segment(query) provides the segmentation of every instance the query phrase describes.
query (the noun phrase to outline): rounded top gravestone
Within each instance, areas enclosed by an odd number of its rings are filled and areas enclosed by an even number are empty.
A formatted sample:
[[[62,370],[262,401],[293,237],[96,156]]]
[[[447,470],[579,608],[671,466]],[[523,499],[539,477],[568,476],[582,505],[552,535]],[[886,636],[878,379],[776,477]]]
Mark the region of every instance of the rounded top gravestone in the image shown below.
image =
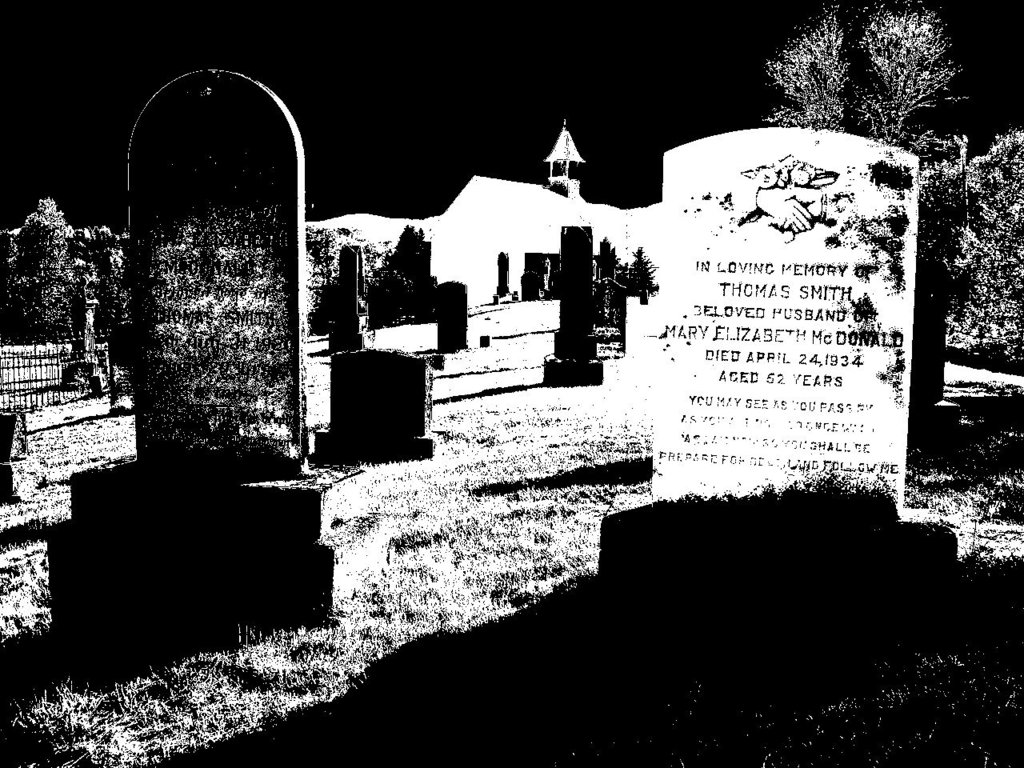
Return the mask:
[[[664,232],[650,250],[659,266],[660,294],[651,300],[650,316],[660,329],[655,340],[661,362],[655,423],[655,498],[749,496],[772,489],[824,489],[834,495],[866,495],[902,507],[906,464],[907,415],[916,256],[918,159],[907,152],[846,134],[789,129],[760,129],[710,137],[665,153],[663,202],[670,215]]]
[[[306,455],[303,342],[305,337],[304,214],[304,154],[296,123],[280,99],[262,84],[236,73],[208,69],[183,76],[165,86],[147,103],[133,130],[129,151],[132,306],[139,347],[135,399],[138,460],[143,464],[235,481],[281,480],[301,473]]]

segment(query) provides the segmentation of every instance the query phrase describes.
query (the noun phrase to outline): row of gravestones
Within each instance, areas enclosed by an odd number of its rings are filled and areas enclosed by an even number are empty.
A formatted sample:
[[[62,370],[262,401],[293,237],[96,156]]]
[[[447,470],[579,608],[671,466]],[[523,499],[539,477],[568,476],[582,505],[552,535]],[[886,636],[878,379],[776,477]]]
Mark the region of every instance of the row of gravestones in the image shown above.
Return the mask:
[[[131,223],[138,280],[134,310],[140,345],[136,390],[137,459],[72,477],[72,518],[49,537],[53,625],[96,639],[236,634],[239,626],[294,624],[322,620],[331,606],[333,550],[321,543],[325,499],[338,475],[307,475],[304,391],[303,158],[297,127],[279,99],[265,87],[238,75],[208,70],[175,80],[149,101],[134,130],[130,154]],[[782,552],[800,560],[795,544],[822,533],[843,552],[833,560],[847,565],[865,552],[888,553],[904,533],[893,516],[901,505],[905,461],[916,203],[916,173],[909,157],[856,139],[758,132],[756,151],[704,152],[722,162],[714,174],[692,174],[680,206],[686,217],[668,222],[663,246],[681,273],[662,277],[663,295],[645,311],[659,333],[646,334],[639,356],[656,384],[654,489],[661,508],[607,517],[602,531],[601,574],[615,584],[671,583],[678,541],[718,536],[723,506],[748,525],[742,536],[750,563],[721,575],[742,594],[743,575]],[[431,373],[425,359],[373,349],[331,356],[331,430],[316,435],[317,454],[336,459],[430,455]],[[548,385],[600,384],[604,378],[594,339],[593,243],[588,227],[562,229],[560,325],[543,374]],[[465,348],[465,285],[439,286],[442,308],[439,348]],[[724,567],[709,550],[674,575],[717,573]],[[934,562],[948,562],[948,539],[921,537],[919,552],[939,552]],[[886,253],[863,233],[892,229]],[[795,588],[793,573],[764,587]],[[831,568],[821,584],[852,578]],[[359,332],[351,323],[337,331],[350,338]]]

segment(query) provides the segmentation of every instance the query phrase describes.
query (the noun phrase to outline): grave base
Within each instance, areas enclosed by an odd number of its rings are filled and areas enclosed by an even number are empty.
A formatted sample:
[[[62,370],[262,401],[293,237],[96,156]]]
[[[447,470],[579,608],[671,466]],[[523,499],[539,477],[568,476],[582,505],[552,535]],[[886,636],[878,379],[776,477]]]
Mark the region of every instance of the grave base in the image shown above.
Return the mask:
[[[314,434],[314,451],[310,461],[321,464],[342,464],[359,462],[374,463],[429,459],[434,456],[434,439],[426,436],[371,440],[334,435],[331,430],[317,430]]]
[[[65,367],[62,373],[62,385],[66,387],[73,385],[77,382],[82,382],[89,383],[94,376],[100,375],[101,372],[98,363],[93,360],[74,360]]]
[[[961,409],[958,404],[946,400],[942,400],[932,405],[911,409],[908,431],[908,441],[912,446],[925,448],[930,447],[940,448],[956,435],[960,427]]]
[[[365,339],[362,333],[349,334],[345,335],[336,332],[329,335],[328,348],[330,353],[340,352],[359,351],[365,349]]]
[[[22,499],[18,492],[13,462],[0,462],[0,504],[8,504],[19,503]]]
[[[667,503],[610,515],[602,521],[598,578],[613,627],[622,627],[625,642],[678,659],[759,676],[771,668],[811,671],[817,665],[833,671],[836,659],[869,653],[899,639],[926,638],[941,625],[957,573],[957,542],[954,532],[937,525],[899,521],[894,510],[865,508],[859,516],[855,507],[818,502],[812,508],[788,510],[778,505],[714,504],[699,501]]]
[[[432,370],[445,370],[445,359],[444,354],[436,353],[428,353],[417,355],[426,359],[428,364]]]
[[[58,526],[48,538],[53,629],[74,643],[116,653],[210,643],[217,645],[237,641],[240,632],[323,623],[332,605],[334,551],[319,542],[323,507],[331,487],[342,476],[232,485],[144,469],[134,461],[72,475],[72,520]]]
[[[555,357],[550,357],[545,360],[543,382],[545,386],[597,386],[603,383],[604,366],[601,360],[582,360],[562,359]]]

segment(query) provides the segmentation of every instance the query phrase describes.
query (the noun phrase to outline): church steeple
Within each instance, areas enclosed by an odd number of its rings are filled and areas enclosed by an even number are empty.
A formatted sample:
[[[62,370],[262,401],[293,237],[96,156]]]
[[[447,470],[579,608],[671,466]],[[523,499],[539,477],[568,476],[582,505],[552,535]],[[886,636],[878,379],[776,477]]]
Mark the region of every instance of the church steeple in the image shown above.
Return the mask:
[[[572,138],[567,129],[567,121],[563,118],[563,125],[552,149],[545,161],[549,164],[549,171],[548,188],[570,198],[578,198],[580,194],[580,180],[572,177],[573,164],[580,164],[585,162],[579,153]]]

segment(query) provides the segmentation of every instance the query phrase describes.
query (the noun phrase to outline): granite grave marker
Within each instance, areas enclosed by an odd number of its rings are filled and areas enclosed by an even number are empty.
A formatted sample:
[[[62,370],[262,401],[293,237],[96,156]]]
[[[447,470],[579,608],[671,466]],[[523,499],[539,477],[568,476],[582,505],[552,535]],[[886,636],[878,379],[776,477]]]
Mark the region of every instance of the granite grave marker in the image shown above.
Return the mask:
[[[350,246],[344,246],[341,250],[339,261],[339,273],[338,284],[332,287],[332,313],[335,319],[331,320],[329,346],[331,352],[356,351],[365,347],[360,308],[361,254]]]
[[[561,229],[559,329],[555,332],[554,355],[545,360],[544,383],[551,386],[600,385],[603,380],[603,364],[596,357],[596,338],[594,334],[594,305],[593,284],[594,266],[592,229],[588,227],[566,226]]]
[[[509,284],[509,257],[505,252],[499,254],[497,259],[498,275],[498,281],[496,295],[499,299],[508,296],[510,291]]]
[[[432,368],[427,358],[398,351],[371,349],[357,352],[333,354],[331,358],[330,429],[316,431],[314,460],[324,463],[393,461],[432,458],[434,445],[430,430],[432,417]]]
[[[437,346],[439,353],[450,353],[459,351],[467,348],[468,315],[467,289],[465,284],[457,282],[447,282],[439,285],[436,290]]]
[[[906,460],[907,417],[917,228],[917,158],[849,135],[766,129],[714,137],[676,149],[666,159],[666,190],[680,214],[660,257],[666,273],[660,296],[648,308],[659,327],[663,363],[655,413],[654,498],[737,495],[829,481],[852,489],[879,491],[902,507]]]
[[[129,154],[131,211],[136,425],[138,458],[71,476],[72,517],[48,536],[53,625],[58,633],[72,632],[81,651],[140,652],[151,645],[234,640],[253,626],[285,626],[322,620],[331,604],[334,553],[320,542],[323,500],[337,477],[303,475],[305,456],[302,342],[305,334],[303,146],[293,119],[279,99],[260,83],[233,73],[208,69],[178,78],[159,91],[146,106],[133,131]]]
[[[174,80],[149,101],[133,130],[129,156],[130,220],[139,297],[134,316],[142,350],[136,372],[136,429],[139,460],[260,481],[297,475],[307,454],[304,432],[304,321],[299,308],[305,306],[304,245],[304,185],[301,140],[293,119],[276,95],[248,78],[211,69]]]
[[[900,520],[904,491],[915,284],[918,160],[911,154],[852,135],[791,129],[761,129],[716,136],[677,148],[664,155],[663,229],[652,248],[661,287],[639,318],[645,374],[652,383],[653,449],[653,505],[607,516],[602,523],[599,572],[618,617],[645,648],[661,642],[674,657],[690,647],[701,661],[758,674],[777,665],[814,675],[816,671],[891,640],[927,630],[946,615],[942,603],[956,576],[956,536],[946,528]],[[695,631],[682,641],[675,622],[681,614]]]

